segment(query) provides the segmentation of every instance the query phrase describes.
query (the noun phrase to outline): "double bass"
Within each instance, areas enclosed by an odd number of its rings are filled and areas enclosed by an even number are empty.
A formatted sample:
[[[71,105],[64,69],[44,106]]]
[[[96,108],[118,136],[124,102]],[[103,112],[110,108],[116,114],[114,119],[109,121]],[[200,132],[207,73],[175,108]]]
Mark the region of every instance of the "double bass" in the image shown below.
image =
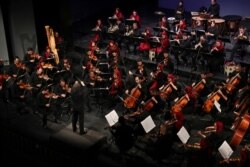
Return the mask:
[[[210,112],[212,109],[214,105],[214,101],[219,101],[221,97],[225,100],[227,100],[227,97],[222,93],[220,89],[216,91],[217,92],[211,93],[209,96],[208,94],[208,98],[204,103],[202,108],[204,112],[209,113],[210,113]]]

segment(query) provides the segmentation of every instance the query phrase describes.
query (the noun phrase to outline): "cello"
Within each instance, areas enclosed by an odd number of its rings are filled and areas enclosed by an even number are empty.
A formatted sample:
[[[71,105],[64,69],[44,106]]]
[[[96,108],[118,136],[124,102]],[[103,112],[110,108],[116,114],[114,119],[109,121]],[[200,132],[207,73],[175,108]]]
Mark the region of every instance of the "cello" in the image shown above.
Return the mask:
[[[133,88],[128,96],[124,101],[124,106],[129,109],[134,108],[135,108],[136,104],[137,101],[141,94],[141,90],[139,89],[140,85],[139,83],[137,86]]]
[[[178,89],[172,82],[168,83],[170,84],[164,85],[163,86],[159,88],[160,92],[159,95],[162,99],[166,100],[168,97],[173,91],[173,89],[177,90]]]
[[[240,122],[239,120],[237,126],[236,124],[236,129],[234,134],[231,140],[230,145],[230,146],[235,148],[239,145],[243,138],[245,134],[249,127],[250,121],[250,116],[249,114],[245,114]]]
[[[204,88],[206,83],[205,79],[203,79],[195,85],[193,86],[193,90],[196,97],[198,96],[202,89],[203,91]]]
[[[204,103],[202,107],[202,110],[207,113],[211,113],[210,112],[212,109],[214,105],[214,101],[217,100],[215,101],[219,101],[221,97],[225,100],[227,100],[227,97],[222,93],[220,89],[215,92],[213,94],[212,92],[209,96],[208,94],[208,98]]]
[[[241,77],[240,77],[239,73],[237,74],[232,78],[230,80],[226,85],[225,88],[226,88],[226,92],[229,94],[231,94],[235,91],[236,87],[240,82]]]
[[[173,113],[180,112],[181,112],[183,108],[187,105],[190,100],[189,96],[187,95],[189,94],[186,94],[183,96],[177,101],[176,102],[171,108],[171,110]]]

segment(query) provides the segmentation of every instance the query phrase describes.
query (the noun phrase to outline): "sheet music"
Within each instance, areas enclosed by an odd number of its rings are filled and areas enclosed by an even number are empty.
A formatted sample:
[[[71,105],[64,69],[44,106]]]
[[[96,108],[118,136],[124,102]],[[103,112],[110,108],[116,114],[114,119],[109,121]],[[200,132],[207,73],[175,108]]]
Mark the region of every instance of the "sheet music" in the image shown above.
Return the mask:
[[[184,126],[182,126],[182,127],[177,134],[177,135],[183,144],[186,144],[188,140],[190,137],[189,133],[188,132]]]
[[[233,153],[233,151],[229,144],[228,145],[227,141],[224,141],[222,145],[218,148],[218,150],[224,159],[229,159],[230,157]]]
[[[118,122],[119,117],[116,111],[114,110],[111,111],[111,112],[106,115],[105,116],[106,119],[110,127],[111,126],[112,126]]]
[[[214,100],[214,104],[217,110],[221,113],[221,112],[220,103],[219,105],[218,101]]]
[[[151,116],[150,115],[142,121],[141,124],[143,127],[146,133],[150,132],[156,125],[155,125],[154,121],[153,121]]]

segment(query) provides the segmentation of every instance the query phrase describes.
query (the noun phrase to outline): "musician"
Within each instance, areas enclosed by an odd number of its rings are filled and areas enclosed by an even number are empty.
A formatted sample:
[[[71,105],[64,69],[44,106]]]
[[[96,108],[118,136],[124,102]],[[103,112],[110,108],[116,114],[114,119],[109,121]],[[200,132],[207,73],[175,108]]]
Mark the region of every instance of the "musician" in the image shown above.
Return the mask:
[[[211,21],[211,23],[207,30],[207,32],[205,34],[207,38],[208,42],[208,45],[211,46],[214,44],[216,39],[219,34],[218,28],[215,23],[215,21]]]
[[[19,57],[15,57],[14,59],[14,63],[10,65],[10,66],[8,73],[12,76],[10,77],[16,78],[21,76],[25,74],[26,72],[26,65],[21,61]]]
[[[174,71],[174,64],[169,56],[169,53],[165,51],[164,50],[163,54],[161,54],[157,57],[156,61],[159,63],[163,65],[163,70],[165,70],[169,72],[169,73],[173,73]]]
[[[133,10],[132,14],[130,15],[130,19],[135,20],[140,28],[141,26],[141,19],[139,15],[136,10]]]
[[[58,54],[60,57],[61,58],[62,58],[65,52],[65,45],[64,38],[59,34],[60,33],[56,31],[54,34],[56,47],[58,52]]]
[[[217,2],[217,0],[211,0],[211,4],[208,9],[208,13],[210,14],[210,17],[215,18],[221,17],[220,16],[220,6]]]
[[[156,54],[156,56],[164,52],[165,51],[166,51],[170,44],[169,38],[166,31],[164,31],[161,33],[160,40],[158,37],[157,39],[160,44],[161,45],[155,48],[152,48],[152,50],[155,50]]]
[[[182,35],[181,39],[177,39],[174,41],[176,41],[174,45],[178,46],[176,47],[178,48],[173,50],[173,54],[174,54],[177,65],[177,67],[180,63],[179,56],[182,60],[182,63],[186,66],[188,62],[188,59],[187,59],[190,53],[190,52],[186,49],[191,48],[192,42],[191,36],[187,32],[183,32]]]
[[[111,56],[113,52],[115,52],[119,55],[120,54],[120,50],[117,43],[115,41],[111,40],[110,40],[106,50],[106,54],[108,54],[110,58],[110,56]]]
[[[27,69],[27,70],[29,73],[30,74],[33,72],[38,62],[37,61],[37,56],[35,52],[34,52],[32,48],[28,48],[25,55],[24,54],[24,58],[23,60],[26,65]]]
[[[250,146],[249,144],[245,144],[241,150],[240,153],[240,167],[247,167],[249,165],[250,161]]]
[[[214,73],[214,72],[218,72],[219,71],[221,66],[223,65],[224,61],[224,55],[225,57],[224,49],[224,45],[223,45],[221,40],[217,40],[210,50],[211,56],[210,56],[206,59],[208,60],[207,64],[209,72]]]
[[[126,52],[131,53],[130,48],[130,46],[132,42],[132,36],[134,35],[134,31],[133,28],[128,25],[126,25],[123,33],[124,39],[123,38],[123,43],[124,43],[126,48]]]
[[[124,16],[121,11],[120,8],[116,8],[114,14],[113,13],[113,18],[117,19],[121,21],[125,20],[124,19]]]
[[[238,49],[241,49],[240,58],[242,59],[246,52],[246,47],[248,42],[249,44],[248,38],[248,34],[246,30],[246,28],[245,28],[241,26],[242,27],[239,27],[238,31],[235,36],[234,38],[235,42],[235,43],[232,50],[229,60],[229,61],[233,61],[234,56]]]
[[[135,75],[140,76],[144,79],[142,80],[146,80],[147,78],[147,72],[144,66],[144,62],[143,64],[142,60],[138,60],[137,63],[137,67],[135,73]]]
[[[144,31],[143,33],[142,31],[142,35],[144,39],[142,42],[140,42],[138,49],[139,51],[143,53],[143,55],[148,55],[148,52],[150,48],[149,40],[151,36],[152,38],[152,33],[149,27],[147,27]]]
[[[182,19],[182,20],[179,21],[179,24],[175,24],[175,31],[177,35],[176,35],[175,39],[180,39],[182,37],[182,33],[184,29],[185,31],[187,27],[186,22],[186,21]]]
[[[159,27],[162,29],[166,31],[167,29],[168,31],[168,24],[166,16],[163,16],[158,24],[158,28]]]
[[[133,146],[134,142],[134,131],[132,127],[126,123],[124,116],[120,116],[118,120],[118,124],[115,125],[110,128],[110,131],[112,135],[113,135],[115,139],[115,143],[118,147],[121,153],[123,154],[127,151]]]
[[[72,87],[70,95],[71,95],[72,103],[73,114],[72,117],[72,126],[73,132],[77,132],[77,122],[79,122],[79,134],[82,135],[86,133],[87,132],[84,127],[84,112],[88,111],[89,113],[89,107],[88,103],[89,99],[89,91],[87,85],[81,85],[80,81],[76,79]]]
[[[184,15],[185,9],[183,0],[180,0],[177,7],[176,6],[175,16],[176,20],[180,20],[184,19]]]
[[[45,75],[43,68],[39,67],[41,68],[36,69],[32,74],[30,79],[31,85],[35,87],[36,88],[35,91],[36,93],[35,94],[39,92],[40,90],[41,89],[48,83],[50,79],[46,73]]]
[[[96,23],[95,27],[91,30],[94,31],[94,36],[92,40],[96,42],[97,43],[102,43],[103,41],[103,37],[104,39],[103,34],[104,36],[103,32],[107,31],[104,29],[106,29],[104,25],[103,24],[101,19],[98,19],[96,22]]]
[[[54,104],[56,109],[54,112],[54,118],[55,116],[54,122],[57,123],[58,123],[58,120],[62,110],[63,105],[65,101],[69,96],[71,91],[71,87],[70,87],[68,82],[67,84],[64,78],[61,78],[59,82],[59,84],[55,85],[54,90],[54,92],[57,97],[55,101],[54,100]]]
[[[202,21],[198,19],[198,20],[195,21],[195,24],[194,29],[192,29],[191,35],[193,36],[200,37],[202,34],[198,32],[205,32],[205,26]]]

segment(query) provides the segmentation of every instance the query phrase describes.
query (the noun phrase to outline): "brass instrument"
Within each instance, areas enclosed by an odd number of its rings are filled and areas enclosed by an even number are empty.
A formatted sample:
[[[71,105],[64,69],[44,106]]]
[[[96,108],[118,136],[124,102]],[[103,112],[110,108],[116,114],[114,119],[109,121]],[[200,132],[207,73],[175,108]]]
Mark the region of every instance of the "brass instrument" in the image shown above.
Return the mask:
[[[49,47],[50,47],[52,52],[53,52],[55,56],[55,61],[57,65],[59,62],[59,58],[57,50],[55,41],[54,32],[52,28],[48,25],[46,25],[45,28],[47,36],[48,42]]]

